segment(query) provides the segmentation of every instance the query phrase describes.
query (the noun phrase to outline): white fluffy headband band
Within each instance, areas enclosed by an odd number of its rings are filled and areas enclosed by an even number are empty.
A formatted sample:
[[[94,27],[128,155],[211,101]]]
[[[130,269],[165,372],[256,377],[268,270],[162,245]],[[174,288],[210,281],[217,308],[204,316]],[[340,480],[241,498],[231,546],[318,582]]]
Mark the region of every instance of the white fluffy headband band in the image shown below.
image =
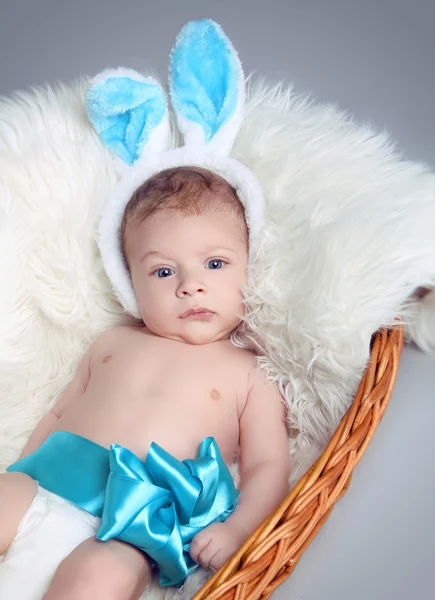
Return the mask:
[[[249,234],[249,257],[251,261],[257,251],[264,220],[264,202],[260,186],[256,177],[247,167],[229,155],[242,122],[245,102],[245,83],[241,64],[231,43],[217,24],[210,20],[188,22],[178,35],[170,59],[169,89],[171,101],[185,144],[181,148],[169,149],[170,131],[168,111],[165,93],[157,81],[130,69],[121,68],[104,70],[91,81],[87,94],[86,104],[89,118],[104,144],[114,153],[121,179],[105,205],[100,222],[99,245],[106,272],[122,305],[132,315],[140,319],[139,309],[129,273],[123,257],[120,232],[124,211],[129,200],[138,187],[156,173],[169,168],[181,166],[200,166],[218,174],[234,187],[244,207]]]

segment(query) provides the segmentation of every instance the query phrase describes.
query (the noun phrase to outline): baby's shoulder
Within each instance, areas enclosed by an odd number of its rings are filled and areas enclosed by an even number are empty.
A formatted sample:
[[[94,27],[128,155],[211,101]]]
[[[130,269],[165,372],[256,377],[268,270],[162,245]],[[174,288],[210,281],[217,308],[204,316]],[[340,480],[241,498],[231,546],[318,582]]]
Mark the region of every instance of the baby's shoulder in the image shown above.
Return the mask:
[[[256,355],[249,351],[238,347],[229,342],[228,343],[225,349],[228,363],[241,375],[248,377],[258,368],[258,363]]]
[[[124,343],[130,344],[134,338],[137,338],[142,335],[143,327],[127,325],[120,325],[104,331],[97,336],[91,346],[91,355],[106,353],[115,349],[120,349]]]

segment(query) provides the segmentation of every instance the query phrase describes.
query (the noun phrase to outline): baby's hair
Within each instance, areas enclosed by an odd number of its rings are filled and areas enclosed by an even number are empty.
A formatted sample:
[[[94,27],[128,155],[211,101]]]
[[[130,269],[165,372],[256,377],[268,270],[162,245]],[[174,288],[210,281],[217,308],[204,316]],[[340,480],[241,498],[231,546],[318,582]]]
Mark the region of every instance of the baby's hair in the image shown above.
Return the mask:
[[[137,227],[148,217],[157,210],[175,210],[187,215],[195,215],[208,214],[225,210],[231,210],[243,223],[244,240],[248,245],[248,239],[244,208],[234,188],[220,176],[203,168],[190,166],[172,168],[161,171],[144,182],[134,193],[127,204],[123,217],[121,228],[121,239],[122,247],[125,257],[126,232],[129,227]]]

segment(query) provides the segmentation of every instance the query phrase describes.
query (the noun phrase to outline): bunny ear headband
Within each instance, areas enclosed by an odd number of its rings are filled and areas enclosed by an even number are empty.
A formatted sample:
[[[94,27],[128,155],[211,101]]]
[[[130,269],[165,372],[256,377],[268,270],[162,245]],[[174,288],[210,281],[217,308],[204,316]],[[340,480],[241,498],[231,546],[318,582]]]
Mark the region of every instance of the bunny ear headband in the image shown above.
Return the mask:
[[[120,230],[126,205],[137,188],[153,175],[166,169],[181,166],[196,166],[208,169],[224,178],[236,191],[244,207],[249,234],[249,259],[253,258],[257,250],[263,222],[264,201],[259,184],[251,170],[229,155],[242,122],[245,99],[244,75],[237,55],[231,43],[217,24],[210,20],[188,22],[178,35],[170,59],[169,85],[171,101],[185,144],[181,148],[169,149],[170,131],[168,111],[165,93],[157,81],[151,77],[145,77],[133,70],[122,68],[105,70],[92,80],[87,93],[86,104],[89,118],[104,144],[113,152],[121,179],[106,203],[100,221],[99,244],[104,266],[119,299],[125,310],[135,317],[140,318],[139,309],[129,273],[122,252]]]

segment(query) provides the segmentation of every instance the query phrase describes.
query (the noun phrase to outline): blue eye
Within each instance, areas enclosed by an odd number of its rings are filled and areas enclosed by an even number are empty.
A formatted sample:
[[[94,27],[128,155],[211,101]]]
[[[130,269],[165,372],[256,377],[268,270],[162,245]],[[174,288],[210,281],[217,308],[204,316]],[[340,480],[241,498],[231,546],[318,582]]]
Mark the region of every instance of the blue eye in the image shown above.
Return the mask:
[[[221,269],[225,264],[225,262],[223,260],[219,259],[212,259],[206,264],[212,266],[207,266],[208,269],[217,270],[217,269]]]
[[[166,268],[161,268],[156,270],[153,274],[160,278],[165,278],[169,277],[173,274],[173,270],[165,267]]]

